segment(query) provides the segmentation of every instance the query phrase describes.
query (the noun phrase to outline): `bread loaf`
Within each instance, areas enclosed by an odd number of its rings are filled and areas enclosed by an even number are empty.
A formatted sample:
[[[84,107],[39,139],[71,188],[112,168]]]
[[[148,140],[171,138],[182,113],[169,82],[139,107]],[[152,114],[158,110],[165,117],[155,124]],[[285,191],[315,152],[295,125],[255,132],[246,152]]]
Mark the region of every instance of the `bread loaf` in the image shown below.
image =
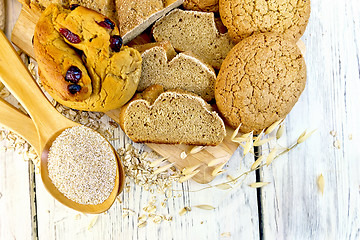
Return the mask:
[[[117,19],[115,9],[115,5],[114,0],[30,0],[30,3],[33,4],[39,8],[43,10],[49,6],[51,4],[57,4],[62,6],[66,8],[75,7],[73,6],[79,5],[96,11],[104,15],[117,23]],[[19,0],[22,2],[26,2],[26,0]]]
[[[141,54],[136,50],[122,45],[118,29],[111,20],[96,12],[80,6],[72,10],[65,9],[58,5],[51,4],[42,14],[35,28],[34,41],[34,50],[39,67],[41,80],[46,90],[55,100],[68,107],[80,110],[103,112],[120,107],[131,99],[137,88],[141,71]]]
[[[179,90],[163,92],[163,88],[158,85],[154,85],[145,90],[142,94],[138,94],[128,103],[122,107],[120,115],[120,125],[129,138],[136,142],[146,142],[176,144],[213,145],[219,145],[225,136],[225,126],[222,120],[217,113],[211,110],[211,106],[206,103],[202,98],[193,94]]]
[[[155,46],[143,52],[141,56],[143,60],[142,65],[142,70],[140,80],[137,91],[143,91],[148,87],[155,84],[158,84],[163,86],[165,90],[176,89],[182,89],[196,94],[202,97],[204,100],[209,101],[214,98],[214,87],[216,76],[213,68],[197,58],[190,53],[180,53],[173,57],[172,53],[175,53],[171,46],[167,46],[164,43],[163,46]],[[167,52],[170,56],[168,57]]]

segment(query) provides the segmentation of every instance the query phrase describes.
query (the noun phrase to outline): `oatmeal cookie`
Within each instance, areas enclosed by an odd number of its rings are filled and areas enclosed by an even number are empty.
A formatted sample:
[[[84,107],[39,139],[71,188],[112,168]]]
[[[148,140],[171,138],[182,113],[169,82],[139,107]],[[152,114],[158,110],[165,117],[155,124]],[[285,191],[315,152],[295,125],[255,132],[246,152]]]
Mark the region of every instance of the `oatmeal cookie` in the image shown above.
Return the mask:
[[[252,131],[256,134],[260,133],[262,129],[266,128],[276,121],[285,118],[297,101],[304,89],[306,81],[306,67],[304,59],[301,53],[293,39],[282,36],[276,33],[259,33],[245,39],[238,43],[230,52],[224,61],[215,84],[215,99],[219,110],[229,125],[235,128],[241,124],[240,132],[246,133]]]
[[[297,1],[285,0],[277,1],[279,0],[259,0],[255,1],[251,0],[219,0],[219,10],[221,18],[224,24],[229,29],[229,34],[234,41],[238,42],[256,32],[273,32],[282,33],[297,40],[302,36],[305,31],[310,15],[310,0],[301,0]]]

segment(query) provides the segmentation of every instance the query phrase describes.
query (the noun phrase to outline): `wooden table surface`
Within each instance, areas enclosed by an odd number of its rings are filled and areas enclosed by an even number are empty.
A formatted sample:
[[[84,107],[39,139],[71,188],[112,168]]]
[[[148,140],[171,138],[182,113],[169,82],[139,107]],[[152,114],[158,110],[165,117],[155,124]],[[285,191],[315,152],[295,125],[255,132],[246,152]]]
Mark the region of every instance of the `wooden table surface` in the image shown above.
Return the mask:
[[[258,192],[247,185],[255,181],[255,173],[250,174],[241,186],[230,191],[212,188],[198,192],[190,192],[202,187],[191,180],[173,187],[180,190],[181,197],[170,199],[168,205],[160,211],[173,217],[173,221],[157,224],[150,222],[143,228],[137,228],[137,215],[122,218],[123,208],[130,208],[140,215],[153,194],[132,183],[129,192],[123,192],[120,197],[124,203],[116,202],[108,212],[99,216],[92,228],[88,228],[95,215],[80,215],[56,202],[44,189],[40,177],[32,172],[33,165],[22,160],[22,156],[10,151],[0,151],[0,239],[126,239],[198,239],[360,239],[360,126],[360,33],[360,0],[313,0],[311,4],[312,10],[308,27],[302,39],[306,46],[307,84],[304,92],[296,105],[285,120],[286,130],[281,142],[289,147],[305,129],[318,129],[315,133],[304,143],[276,160],[273,164],[261,171],[261,180],[270,183]],[[6,0],[7,23],[6,32],[8,38],[22,7],[16,0]],[[229,163],[229,172],[237,172],[250,166],[253,160],[250,155],[243,160],[240,151],[236,151]],[[217,207],[213,210],[194,209],[183,216],[178,215],[181,207],[207,204]],[[121,147],[128,141],[120,130],[116,130],[121,139],[113,142],[116,147]],[[324,177],[325,183],[324,194],[319,193],[317,179],[320,174]],[[224,177],[215,178],[216,183],[224,181]],[[331,136],[329,131],[336,131],[336,137]],[[339,148],[333,146],[337,140],[339,144]],[[32,192],[36,192],[36,198],[31,197]],[[6,143],[0,141],[0,147]]]

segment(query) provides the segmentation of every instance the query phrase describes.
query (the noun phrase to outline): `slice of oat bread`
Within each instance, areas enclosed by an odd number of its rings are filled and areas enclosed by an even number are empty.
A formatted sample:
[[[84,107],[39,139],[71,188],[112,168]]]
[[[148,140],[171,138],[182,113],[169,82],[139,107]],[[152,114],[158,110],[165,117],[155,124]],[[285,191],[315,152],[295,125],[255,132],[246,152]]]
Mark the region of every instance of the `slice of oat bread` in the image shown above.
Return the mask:
[[[121,109],[120,118],[120,125],[125,133],[135,142],[146,142],[176,144],[211,145],[217,145],[221,143],[226,135],[225,126],[223,121],[216,112],[211,110],[211,106],[205,102],[202,98],[191,93],[179,90],[163,92],[163,88],[159,85],[154,85],[145,90],[142,94],[138,94],[127,104]]]
[[[175,52],[172,48],[170,43],[159,46],[155,46],[143,52],[141,56],[143,60],[142,65],[142,72],[137,91],[142,91],[151,85],[158,84],[163,86],[165,90],[176,89],[182,89],[196,94],[202,97],[204,100],[209,101],[214,98],[214,86],[216,78],[214,69],[194,56],[190,53],[179,53],[173,58],[172,53]]]
[[[200,12],[194,11],[186,11],[178,9],[175,9],[155,23],[152,30],[155,41],[170,41],[176,50],[181,52],[186,51],[190,51],[201,58],[206,62],[213,66],[214,68],[219,69],[223,60],[234,45],[227,33],[223,34],[220,34],[216,27],[213,13]]]

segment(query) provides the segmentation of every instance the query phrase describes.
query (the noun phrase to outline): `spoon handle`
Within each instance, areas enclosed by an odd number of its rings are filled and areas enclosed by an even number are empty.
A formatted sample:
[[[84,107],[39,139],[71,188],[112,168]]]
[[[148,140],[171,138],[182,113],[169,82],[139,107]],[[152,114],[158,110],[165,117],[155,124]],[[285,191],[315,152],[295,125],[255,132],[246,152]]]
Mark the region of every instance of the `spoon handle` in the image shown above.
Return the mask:
[[[31,119],[27,116],[1,98],[0,99],[0,125],[14,132],[24,138],[28,143],[32,145],[39,156],[40,147],[39,142],[39,138],[36,127]]]
[[[0,79],[8,90],[10,91],[26,110],[30,115],[34,122],[39,132],[42,137],[50,137],[53,135],[54,131],[59,129],[59,121],[53,121],[55,117],[58,119],[62,117],[51,104],[38,86],[14,49],[2,31],[0,31]],[[67,120],[64,116],[63,124],[66,126]]]

